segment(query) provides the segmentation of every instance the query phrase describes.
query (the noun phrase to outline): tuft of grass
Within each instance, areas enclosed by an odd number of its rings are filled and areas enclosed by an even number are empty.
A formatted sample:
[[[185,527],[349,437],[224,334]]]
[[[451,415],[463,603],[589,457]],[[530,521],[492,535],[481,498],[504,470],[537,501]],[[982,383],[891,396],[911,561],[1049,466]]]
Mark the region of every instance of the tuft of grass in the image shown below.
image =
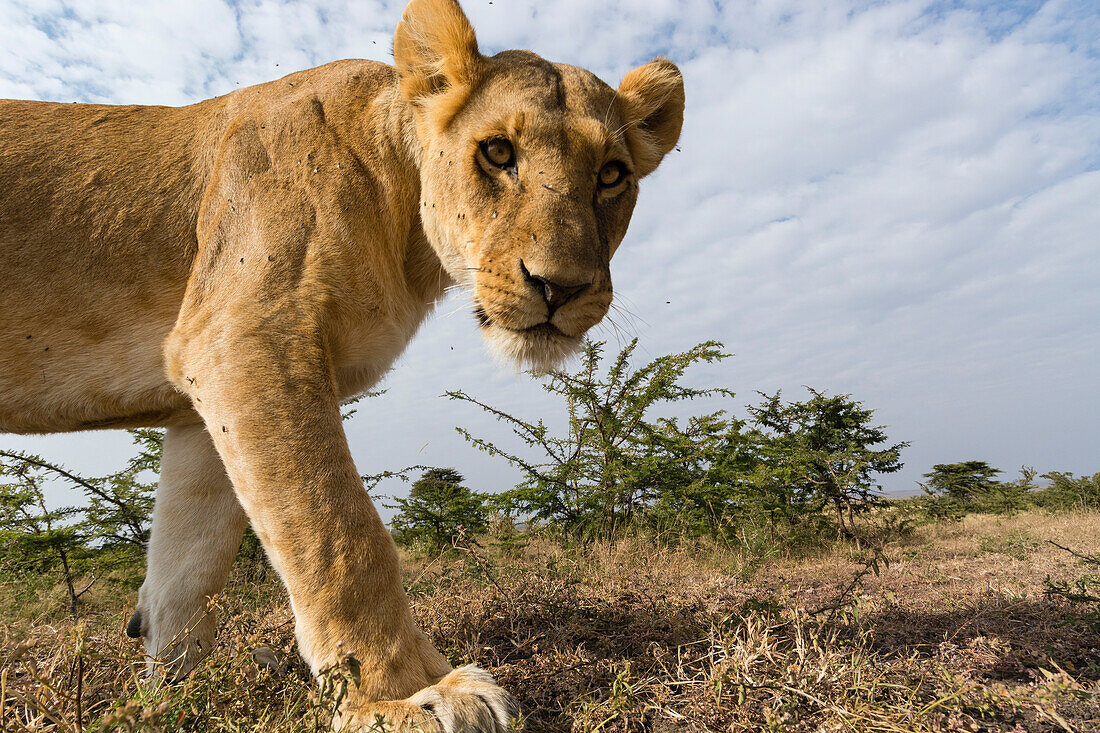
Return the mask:
[[[1016,529],[1002,535],[989,535],[981,537],[979,543],[979,550],[986,553],[1005,555],[1021,561],[1026,560],[1043,542],[1024,529]]]
[[[1071,583],[1081,571],[1075,558],[1038,539],[1067,543],[1092,556],[1100,550],[1100,513],[1059,516],[1024,513],[1011,518],[974,516],[891,535],[877,573],[866,571],[876,554],[843,542],[762,562],[713,546],[659,548],[642,538],[584,546],[564,545],[535,535],[501,549],[490,542],[467,542],[445,558],[406,557],[406,583],[417,621],[453,664],[477,662],[522,701],[527,731],[579,732],[586,731],[1082,731],[1100,728],[1100,637],[1067,599],[1046,596],[1046,578]],[[188,679],[174,687],[147,683],[139,646],[122,635],[128,610],[107,595],[94,596],[77,620],[44,602],[33,618],[14,614],[0,622],[0,729],[6,731],[324,731],[339,691],[355,681],[351,660],[319,687],[297,659],[289,609],[274,575],[241,566],[221,599],[219,645]],[[286,660],[275,673],[256,664],[252,651],[265,646]],[[1011,559],[1017,548],[1026,549],[1027,563]]]

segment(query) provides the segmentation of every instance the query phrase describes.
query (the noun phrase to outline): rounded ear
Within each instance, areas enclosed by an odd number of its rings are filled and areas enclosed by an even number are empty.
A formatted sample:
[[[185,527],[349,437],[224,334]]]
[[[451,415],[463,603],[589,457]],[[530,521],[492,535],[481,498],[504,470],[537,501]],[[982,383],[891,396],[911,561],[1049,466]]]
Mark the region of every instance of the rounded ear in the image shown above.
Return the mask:
[[[401,78],[401,90],[406,100],[413,101],[457,87],[469,85],[474,81],[483,58],[479,53],[474,31],[457,0],[411,0],[405,9],[401,20],[396,27],[394,41],[394,59]]]
[[[667,59],[659,58],[627,72],[618,89],[626,117],[628,142],[638,175],[645,176],[655,170],[665,155],[674,148],[679,138],[682,126],[685,97],[683,78],[677,66]]]

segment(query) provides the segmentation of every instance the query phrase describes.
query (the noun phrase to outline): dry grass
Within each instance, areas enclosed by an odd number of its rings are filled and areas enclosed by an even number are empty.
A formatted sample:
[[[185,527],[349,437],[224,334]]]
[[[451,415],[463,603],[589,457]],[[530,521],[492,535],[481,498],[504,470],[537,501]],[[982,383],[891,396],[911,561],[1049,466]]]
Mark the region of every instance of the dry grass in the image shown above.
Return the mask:
[[[712,549],[657,551],[639,540],[578,550],[533,540],[516,559],[474,549],[456,558],[407,561],[406,580],[419,622],[454,663],[476,662],[486,667],[522,701],[529,731],[1062,731],[1100,729],[1100,637],[1074,619],[1074,609],[1043,597],[1043,578],[1073,578],[1083,572],[1077,560],[1045,542],[1048,538],[1086,553],[1100,554],[1100,514],[1013,517],[969,517],[960,523],[925,526],[885,549],[891,565],[852,588],[842,604],[834,603],[867,558],[845,544],[804,559],[773,559],[749,578],[737,557]],[[293,654],[290,613],[273,578],[247,580],[239,573],[221,603],[226,617],[216,652],[181,686],[156,689],[141,682],[139,649],[121,634],[127,611],[105,597],[95,599],[81,623],[57,617],[7,623],[0,641],[0,722],[4,731],[147,730],[302,731],[324,729],[325,705],[299,664],[289,662],[278,676],[257,668],[250,651],[263,644]]]

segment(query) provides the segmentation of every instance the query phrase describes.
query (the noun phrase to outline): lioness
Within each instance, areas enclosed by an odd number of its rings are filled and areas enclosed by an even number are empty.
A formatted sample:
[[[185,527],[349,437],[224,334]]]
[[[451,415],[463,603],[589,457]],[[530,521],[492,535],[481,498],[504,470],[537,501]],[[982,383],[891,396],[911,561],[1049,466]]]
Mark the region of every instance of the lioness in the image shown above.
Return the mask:
[[[468,20],[455,0],[412,0],[395,30],[395,67],[367,61],[340,61],[182,108],[0,101],[0,336],[0,431],[45,432],[137,426],[167,427],[145,579],[128,633],[144,637],[146,651],[176,675],[186,672],[212,645],[215,627],[207,599],[220,591],[249,521],[289,590],[301,652],[316,674],[349,652],[362,662],[362,677],[335,724],[369,728],[381,718],[391,730],[503,730],[519,715],[512,698],[476,667],[453,670],[414,624],[401,583],[396,548],[362,487],[342,430],[339,402],[372,387],[387,370],[449,285],[469,288],[481,329],[493,349],[523,364],[546,369],[576,349],[584,333],[603,318],[613,297],[608,263],[626,232],[641,178],[652,172],[679,139],[684,101],[682,77],[672,62],[657,60],[632,70],[615,91],[587,71],[516,50],[483,57]]]

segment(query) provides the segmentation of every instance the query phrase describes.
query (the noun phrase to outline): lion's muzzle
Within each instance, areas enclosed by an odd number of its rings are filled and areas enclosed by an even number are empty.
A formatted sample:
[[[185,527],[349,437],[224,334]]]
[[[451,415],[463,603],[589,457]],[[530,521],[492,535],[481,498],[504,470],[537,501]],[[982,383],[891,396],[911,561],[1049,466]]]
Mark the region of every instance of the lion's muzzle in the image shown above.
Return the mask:
[[[526,282],[541,294],[547,306],[548,312],[548,320],[552,319],[555,312],[561,307],[575,298],[591,286],[592,280],[574,285],[566,285],[553,281],[547,277],[533,273],[525,266],[524,262],[520,259],[519,266]]]

